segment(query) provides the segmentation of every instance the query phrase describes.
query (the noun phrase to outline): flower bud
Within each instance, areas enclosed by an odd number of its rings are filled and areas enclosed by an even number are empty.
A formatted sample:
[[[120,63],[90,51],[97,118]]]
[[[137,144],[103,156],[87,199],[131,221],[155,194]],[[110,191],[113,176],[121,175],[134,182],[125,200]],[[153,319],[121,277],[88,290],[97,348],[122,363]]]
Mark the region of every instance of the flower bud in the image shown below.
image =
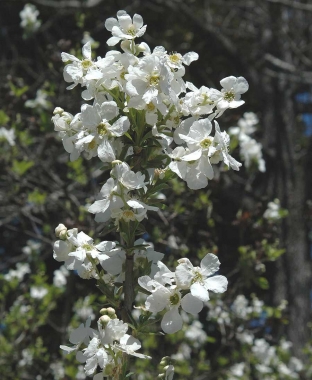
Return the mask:
[[[99,320],[103,327],[105,327],[111,319],[108,315],[104,315],[100,317]]]
[[[59,224],[55,229],[55,233],[56,237],[60,238],[62,240],[66,240],[67,238],[67,229],[65,225],[63,224]]]
[[[166,356],[162,358],[160,362],[160,365],[163,366],[168,366],[169,362],[170,364],[171,358],[168,356]]]
[[[107,308],[107,313],[109,316],[114,315],[115,315],[115,309],[111,307]]]
[[[122,161],[119,160],[115,160],[111,162],[111,163],[113,167],[117,165],[122,164]]]
[[[103,308],[100,310],[100,314],[103,315],[107,315],[108,313],[107,312],[107,308]]]
[[[157,379],[165,379],[165,375],[163,372],[161,375],[160,373],[157,377]]]
[[[156,168],[154,174],[156,178],[163,179],[165,175],[165,171],[164,169],[160,169]]]
[[[62,114],[64,111],[65,110],[60,107],[56,107],[53,112],[54,115],[58,114]]]

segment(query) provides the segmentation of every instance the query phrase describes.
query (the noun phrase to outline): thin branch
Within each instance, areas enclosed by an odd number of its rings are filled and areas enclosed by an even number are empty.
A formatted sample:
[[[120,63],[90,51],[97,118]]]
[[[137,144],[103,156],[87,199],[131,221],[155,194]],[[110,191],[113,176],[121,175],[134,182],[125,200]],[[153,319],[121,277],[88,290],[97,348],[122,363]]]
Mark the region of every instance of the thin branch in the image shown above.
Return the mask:
[[[296,1],[286,0],[267,0],[268,2],[280,4],[297,9],[307,11],[312,11],[312,4],[306,4],[300,3]]]
[[[87,1],[81,0],[62,0],[58,1],[54,0],[33,0],[33,2],[42,5],[55,8],[89,8],[94,7],[104,1],[102,0],[85,0]]]

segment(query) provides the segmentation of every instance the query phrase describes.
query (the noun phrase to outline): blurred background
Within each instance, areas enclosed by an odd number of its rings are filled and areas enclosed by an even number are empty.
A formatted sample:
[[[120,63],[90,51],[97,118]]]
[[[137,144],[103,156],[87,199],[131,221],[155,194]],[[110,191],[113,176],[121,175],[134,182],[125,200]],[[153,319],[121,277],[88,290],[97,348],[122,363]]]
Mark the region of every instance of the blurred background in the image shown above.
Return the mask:
[[[79,112],[82,101],[79,90],[67,91],[62,72],[61,51],[80,56],[82,44],[91,39],[95,56],[104,56],[109,48],[105,43],[111,34],[104,27],[105,20],[121,10],[141,14],[148,29],[142,39],[152,48],[161,45],[169,52],[197,52],[200,58],[187,69],[186,79],[198,86],[220,88],[219,81],[228,75],[245,76],[251,88],[243,97],[246,105],[229,111],[219,119],[220,125],[233,135],[232,154],[244,164],[239,173],[230,171],[216,177],[205,190],[190,191],[182,181],[172,180],[171,189],[163,192],[167,209],[151,215],[146,223],[145,239],[167,255],[163,262],[172,263],[185,256],[198,262],[208,251],[219,255],[222,273],[229,278],[229,288],[222,298],[214,297],[197,319],[187,321],[185,329],[174,336],[148,336],[143,339],[144,352],[153,355],[152,363],[134,363],[139,379],[153,379],[157,373],[157,364],[163,355],[172,355],[176,369],[175,379],[307,379],[312,377],[311,319],[312,163],[312,2],[301,0],[151,0],[123,1],[101,0],[33,0],[28,7],[26,1],[0,0],[0,217],[0,363],[1,379],[84,379],[82,369],[72,356],[62,357],[59,345],[68,343],[68,332],[92,315],[95,322],[104,299],[91,281],[84,281],[52,259],[54,229],[60,222],[102,239],[101,228],[86,210],[103,183],[98,162],[81,158],[71,163],[51,122],[52,110],[58,105],[73,114]],[[248,135],[248,144],[243,147],[242,131]]]

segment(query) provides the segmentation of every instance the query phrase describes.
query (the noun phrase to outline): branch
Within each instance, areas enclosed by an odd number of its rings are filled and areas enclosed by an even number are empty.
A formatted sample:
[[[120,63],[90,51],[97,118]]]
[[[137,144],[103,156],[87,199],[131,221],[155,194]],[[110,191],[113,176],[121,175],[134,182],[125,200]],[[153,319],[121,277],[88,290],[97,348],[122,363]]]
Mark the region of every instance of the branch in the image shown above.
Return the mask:
[[[305,4],[294,1],[288,0],[267,0],[268,2],[281,4],[290,7],[295,8],[301,10],[308,11],[312,11],[312,4]]]
[[[298,70],[296,66],[287,62],[284,61],[268,53],[264,55],[264,57],[266,61],[270,62],[271,64],[277,68],[288,72],[287,74],[278,72],[276,72],[276,75],[283,75],[283,76],[287,75],[287,78],[291,79],[293,81],[303,83],[312,83],[312,72],[308,71]],[[268,69],[272,74],[273,70]]]
[[[62,0],[58,1],[54,0],[33,0],[35,3],[46,6],[56,8],[90,8],[96,6],[102,2],[104,0]]]

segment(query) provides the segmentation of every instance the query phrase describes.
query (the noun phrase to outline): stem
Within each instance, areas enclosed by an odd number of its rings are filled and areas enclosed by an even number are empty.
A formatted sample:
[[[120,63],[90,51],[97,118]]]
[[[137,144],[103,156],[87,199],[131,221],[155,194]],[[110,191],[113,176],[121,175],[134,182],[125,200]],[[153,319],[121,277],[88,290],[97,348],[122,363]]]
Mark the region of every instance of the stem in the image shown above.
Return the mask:
[[[125,271],[124,292],[124,307],[127,314],[130,314],[132,310],[132,305],[134,301],[134,291],[133,278],[133,274],[134,264],[133,255],[127,253],[126,256]],[[129,319],[127,315],[127,320]]]

